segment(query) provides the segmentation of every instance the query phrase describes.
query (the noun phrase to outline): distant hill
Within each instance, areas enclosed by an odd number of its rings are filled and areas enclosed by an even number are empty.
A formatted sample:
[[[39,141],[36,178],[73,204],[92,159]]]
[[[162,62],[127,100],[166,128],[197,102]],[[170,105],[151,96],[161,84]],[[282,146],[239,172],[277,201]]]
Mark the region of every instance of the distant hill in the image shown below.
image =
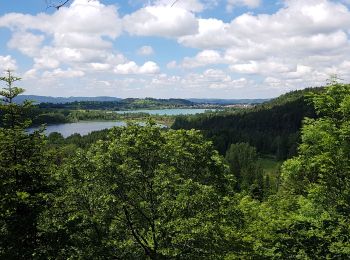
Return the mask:
[[[136,98],[128,98],[124,99],[120,99],[116,101],[78,101],[66,103],[41,103],[37,106],[40,108],[51,109],[82,109],[105,110],[123,110],[146,109],[172,108],[183,107],[190,107],[196,105],[196,104],[188,100],[182,99],[164,99],[146,98],[142,99]]]
[[[269,99],[206,99],[192,98],[187,100],[199,104],[206,104],[221,105],[225,105],[244,104],[259,104],[271,100]]]
[[[63,104],[77,102],[113,102],[124,101],[127,103],[138,103],[146,102],[150,103],[154,102],[160,104],[165,103],[167,104],[172,103],[178,105],[191,106],[197,104],[224,105],[241,104],[260,104],[270,100],[271,99],[207,99],[201,99],[197,98],[185,99],[173,99],[175,98],[166,99],[144,98],[146,99],[132,98],[128,98],[124,99],[113,97],[104,96],[94,97],[53,97],[49,96],[27,95],[20,95],[14,99],[16,103],[21,103],[26,100],[30,100],[35,102],[37,104],[42,103],[59,104]]]
[[[188,100],[184,99],[173,98],[167,99],[159,99],[148,97],[140,99],[141,98],[127,98],[122,100],[123,103],[128,104],[139,105],[144,106],[142,105],[149,106],[155,106],[155,107],[164,105],[169,106],[191,106],[195,105],[194,103]]]
[[[45,103],[60,104],[76,102],[90,101],[105,102],[111,102],[120,101],[121,99],[119,98],[103,96],[97,97],[55,97],[47,96],[27,95],[20,95],[14,99],[16,103],[21,103],[26,100],[30,100],[35,102],[36,103]]]

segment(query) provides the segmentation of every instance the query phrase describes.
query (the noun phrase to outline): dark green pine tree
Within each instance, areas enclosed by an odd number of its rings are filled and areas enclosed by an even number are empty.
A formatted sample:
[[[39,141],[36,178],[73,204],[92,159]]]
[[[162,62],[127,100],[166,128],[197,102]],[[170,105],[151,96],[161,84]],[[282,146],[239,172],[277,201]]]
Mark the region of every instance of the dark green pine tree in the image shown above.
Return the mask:
[[[14,87],[13,83],[20,80],[20,78],[12,76],[11,71],[7,71],[7,76],[0,78],[7,86],[0,91],[0,94],[3,98],[0,103],[0,259],[30,259],[34,257],[35,251],[39,244],[39,240],[37,229],[37,221],[39,216],[45,205],[45,196],[48,192],[47,177],[49,170],[48,161],[44,151],[45,139],[42,131],[36,131],[30,134],[25,131],[31,123],[27,116],[31,106],[30,102],[19,104],[14,103],[14,98],[25,91],[22,88]]]

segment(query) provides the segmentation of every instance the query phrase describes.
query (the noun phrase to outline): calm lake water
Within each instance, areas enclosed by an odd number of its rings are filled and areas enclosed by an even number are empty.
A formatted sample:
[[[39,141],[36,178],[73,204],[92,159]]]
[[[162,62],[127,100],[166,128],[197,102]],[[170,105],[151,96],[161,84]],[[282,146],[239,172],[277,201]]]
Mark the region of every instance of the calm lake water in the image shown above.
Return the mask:
[[[86,135],[92,132],[111,128],[115,126],[124,126],[127,124],[122,121],[81,121],[83,122],[48,125],[47,124],[45,133],[48,135],[53,132],[61,133],[63,137],[67,137],[73,134],[77,133],[81,135]],[[180,115],[193,114],[204,113],[207,109],[162,109],[160,110],[141,110],[121,111],[117,111],[117,113],[136,113],[140,112],[147,113],[155,115]],[[31,132],[38,128],[31,128],[27,131]]]
[[[191,115],[201,113],[208,111],[208,109],[193,109],[189,108],[191,109],[166,109],[150,110],[146,109],[142,110],[138,110],[122,111],[115,111],[115,112],[120,114],[129,113],[147,113],[153,115]]]
[[[125,122],[121,121],[82,121],[84,122],[70,123],[59,124],[51,125],[47,125],[46,128],[45,133],[48,135],[53,132],[57,132],[62,134],[63,137],[67,137],[73,134],[77,133],[81,135],[86,135],[90,133],[90,132],[102,130],[111,128],[115,126],[125,126],[126,124]],[[27,131],[31,132],[38,128],[31,128]]]

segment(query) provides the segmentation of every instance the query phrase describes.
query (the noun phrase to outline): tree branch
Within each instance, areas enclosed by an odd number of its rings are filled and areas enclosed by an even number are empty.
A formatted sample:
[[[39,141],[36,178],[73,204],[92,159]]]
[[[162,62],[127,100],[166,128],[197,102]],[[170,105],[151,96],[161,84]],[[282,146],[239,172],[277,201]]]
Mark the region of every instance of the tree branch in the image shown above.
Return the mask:
[[[52,3],[50,0],[50,2],[47,0],[46,1],[47,9],[50,8],[54,8],[58,10],[69,2],[72,0],[65,0],[59,4]]]
[[[139,245],[143,248],[146,254],[146,255],[151,256],[151,254],[152,250],[147,246],[147,241],[141,236],[138,231],[134,229],[133,224],[130,217],[129,213],[125,206],[123,206],[123,208],[124,214],[126,218],[127,224],[129,227],[131,231],[133,236],[136,240]]]
[[[175,0],[171,6],[172,7],[180,0]]]

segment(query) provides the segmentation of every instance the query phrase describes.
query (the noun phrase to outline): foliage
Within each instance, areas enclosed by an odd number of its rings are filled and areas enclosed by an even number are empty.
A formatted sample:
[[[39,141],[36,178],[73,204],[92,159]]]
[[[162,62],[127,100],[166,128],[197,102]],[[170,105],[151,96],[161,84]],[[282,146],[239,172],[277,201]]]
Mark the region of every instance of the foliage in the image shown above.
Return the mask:
[[[228,249],[239,252],[238,239],[232,231],[224,236],[224,232],[227,228],[234,229],[240,219],[230,215],[231,220],[225,220],[225,214],[230,213],[238,214],[234,209],[228,196],[232,195],[232,178],[218,153],[213,148],[210,142],[205,141],[197,131],[163,131],[151,123],[145,127],[131,125],[125,128],[116,128],[111,131],[108,140],[98,142],[86,152],[80,151],[63,169],[61,177],[62,187],[57,195],[55,209],[48,212],[47,223],[41,224],[44,231],[56,236],[65,233],[60,242],[57,254],[64,258],[69,257],[94,258],[103,256],[110,258],[118,256],[129,259],[148,257],[152,259],[170,258],[193,259],[216,259],[226,254]],[[237,249],[229,248],[237,243]]]
[[[223,112],[177,119],[173,128],[190,128],[194,126],[203,130],[204,134],[212,138],[220,149],[228,147],[225,160],[214,148],[213,143],[204,138],[198,130],[177,130],[161,129],[151,122],[144,126],[135,125],[96,132],[83,136],[76,134],[64,139],[59,133],[52,133],[45,139],[42,130],[29,134],[24,131],[31,123],[29,119],[41,115],[53,120],[61,114],[65,118],[70,116],[75,118],[108,116],[107,112],[33,109],[29,101],[17,106],[11,100],[24,90],[11,86],[18,79],[10,74],[2,79],[8,86],[0,93],[5,97],[0,106],[0,258],[5,259],[348,259],[350,255],[350,91],[350,85],[335,83],[308,95],[303,91],[297,91],[250,110],[235,112]],[[282,164],[281,181],[277,169],[279,162],[270,158],[259,158],[258,152],[274,153],[279,158],[284,158],[298,151],[298,155]],[[312,116],[304,119],[300,130],[301,118],[307,115]],[[302,135],[298,146],[299,130]]]
[[[205,136],[213,141],[215,146],[221,154],[225,154],[226,151],[232,143],[246,142],[255,147],[259,153],[275,155],[278,160],[284,160],[296,154],[296,149],[299,138],[299,131],[301,127],[303,118],[307,116],[312,118],[316,117],[313,106],[306,100],[305,95],[310,92],[322,92],[322,89],[308,89],[301,91],[292,92],[263,104],[259,105],[252,109],[241,110],[239,113],[229,113],[204,114],[189,116],[181,116],[177,117],[172,127],[174,129],[197,129],[202,131]]]
[[[79,101],[67,103],[61,103],[57,104],[49,103],[42,103],[38,105],[39,108],[67,109],[75,109],[102,110],[122,110],[145,109],[173,108],[180,107],[189,107],[194,106],[194,103],[190,101],[182,99],[161,99],[147,98],[143,99],[131,98],[121,100],[117,101]]]
[[[235,176],[237,181],[236,189],[239,191],[245,191],[252,195],[256,199],[262,200],[264,196],[264,189],[269,189],[269,187],[264,187],[264,178],[262,168],[258,162],[258,156],[255,148],[246,143],[238,143],[236,144],[232,144],[226,153],[226,160],[228,163],[232,172]]]
[[[45,151],[44,152],[45,139],[41,131],[36,131],[31,134],[26,133],[25,129],[29,126],[30,122],[26,117],[27,113],[30,108],[30,103],[26,102],[22,105],[13,104],[13,98],[24,91],[23,89],[15,87],[12,84],[20,79],[15,77],[8,71],[8,76],[0,78],[1,80],[6,82],[7,87],[0,91],[0,95],[4,96],[3,102],[0,106],[0,111],[2,115],[2,126],[0,129],[0,237],[0,258],[5,259],[29,259],[33,256],[35,249],[41,241],[37,231],[37,221],[40,214],[45,207],[46,201],[45,195],[49,190],[48,180],[49,164]]]
[[[327,87],[325,93],[311,95],[317,113],[320,118],[316,119],[305,119],[302,131],[302,142],[299,148],[299,155],[284,164],[282,174],[284,192],[303,196],[305,204],[313,209],[298,214],[300,220],[289,227],[288,235],[294,238],[303,239],[301,243],[305,245],[315,243],[320,246],[313,246],[314,250],[304,253],[310,258],[314,255],[344,258],[350,257],[350,245],[349,240],[350,228],[350,155],[349,151],[350,131],[350,85],[336,83]],[[310,239],[318,239],[313,241]]]
[[[302,143],[299,147],[299,156],[292,159],[285,163],[283,176],[286,184],[286,188],[292,192],[298,194],[307,194],[312,190],[322,189],[322,196],[320,195],[325,205],[332,207],[336,207],[334,200],[340,203],[339,207],[349,210],[350,193],[350,178],[349,174],[350,166],[350,155],[349,151],[350,131],[350,85],[337,84],[327,87],[325,94],[312,96],[316,111],[320,118],[318,119],[305,119],[302,131]]]

